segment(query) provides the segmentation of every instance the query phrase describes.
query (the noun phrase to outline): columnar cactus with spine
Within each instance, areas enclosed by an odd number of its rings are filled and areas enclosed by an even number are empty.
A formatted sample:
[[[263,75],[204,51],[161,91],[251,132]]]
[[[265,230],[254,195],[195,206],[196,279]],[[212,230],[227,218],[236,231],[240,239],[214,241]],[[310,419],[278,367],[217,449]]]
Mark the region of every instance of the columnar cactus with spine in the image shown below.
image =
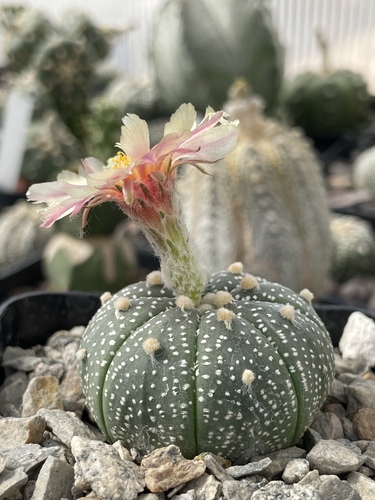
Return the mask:
[[[297,291],[307,287],[316,295],[321,294],[325,287],[330,265],[330,249],[329,210],[323,177],[319,165],[309,144],[297,131],[288,129],[263,116],[259,99],[250,96],[243,81],[239,81],[232,87],[231,97],[225,106],[232,119],[240,119],[240,135],[236,149],[224,159],[222,166],[206,167],[210,175],[203,176],[194,169],[186,169],[179,183],[182,205],[192,239],[200,251],[201,257],[210,273],[225,268],[234,260],[239,260],[254,273],[272,281],[276,281]]]
[[[103,304],[86,329],[79,352],[82,382],[89,408],[110,442],[120,439],[144,453],[155,447],[176,443],[187,458],[209,450],[239,462],[248,460],[252,456],[294,444],[298,441],[326,396],[333,377],[333,351],[329,335],[311,305],[312,293],[305,289],[299,296],[285,287],[245,273],[240,263],[233,263],[228,270],[207,277],[191,247],[175,192],[176,168],[184,162],[202,168],[202,164],[216,162],[234,148],[237,125],[226,120],[222,112],[215,113],[209,109],[201,123],[195,125],[196,113],[192,105],[182,105],[166,124],[164,138],[150,150],[147,124],[134,115],[125,116],[120,145],[123,151],[104,166],[94,158],[86,159],[78,178],[64,172],[56,183],[32,186],[28,194],[30,201],[47,203],[44,226],[48,227],[57,219],[84,209],[83,224],[90,208],[105,200],[114,200],[144,231],[160,257],[161,272],[153,272],[146,281],[126,287],[112,297],[108,294],[103,297]]]

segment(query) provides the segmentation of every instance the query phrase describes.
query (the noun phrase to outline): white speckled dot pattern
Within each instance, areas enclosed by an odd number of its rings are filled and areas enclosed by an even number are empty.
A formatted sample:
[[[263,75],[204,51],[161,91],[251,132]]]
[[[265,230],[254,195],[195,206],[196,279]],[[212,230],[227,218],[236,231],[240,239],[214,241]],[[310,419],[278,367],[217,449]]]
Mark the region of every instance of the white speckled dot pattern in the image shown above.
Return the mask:
[[[234,313],[230,330],[217,316],[217,308],[180,310],[171,292],[161,286],[149,287],[142,283],[125,288],[115,295],[98,311],[86,330],[81,346],[88,353],[81,363],[81,373],[88,404],[98,424],[112,442],[119,439],[145,453],[153,448],[175,443],[188,459],[205,450],[220,454],[234,461],[243,462],[254,456],[296,443],[327,394],[333,375],[333,349],[328,333],[308,302],[287,288],[258,278],[260,289],[248,290],[240,287],[243,274],[223,272],[211,276],[205,293],[224,291],[232,293],[233,301],[227,303],[226,308]],[[116,317],[114,303],[119,295],[131,298],[131,307]],[[154,356],[148,355],[142,345],[148,338],[157,339],[161,347]],[[295,313],[292,320],[281,316],[278,309],[285,304],[293,306]],[[245,386],[242,378],[245,370],[250,370],[255,374],[251,385]]]

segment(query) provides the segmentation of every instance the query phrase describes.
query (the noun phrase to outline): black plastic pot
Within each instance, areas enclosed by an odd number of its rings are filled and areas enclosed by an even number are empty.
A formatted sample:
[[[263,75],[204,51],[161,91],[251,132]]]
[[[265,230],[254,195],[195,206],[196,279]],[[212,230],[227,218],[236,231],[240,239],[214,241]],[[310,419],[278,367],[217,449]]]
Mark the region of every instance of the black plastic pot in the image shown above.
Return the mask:
[[[39,344],[43,344],[50,335],[61,329],[69,329],[78,325],[86,325],[100,306],[100,298],[98,293],[89,293],[77,291],[70,292],[31,292],[18,295],[0,304],[0,358],[5,347],[9,345],[27,348]],[[317,313],[325,324],[331,336],[334,345],[337,346],[344,327],[351,313],[359,310],[375,320],[375,311],[343,305],[317,304],[313,306]]]
[[[79,325],[86,325],[100,306],[99,294],[79,292],[68,292],[64,293],[50,292],[31,292],[18,295],[6,301],[0,305],[0,362],[6,346],[19,346],[26,348],[45,343],[48,337],[60,329],[69,329]],[[0,373],[0,383],[4,374]]]

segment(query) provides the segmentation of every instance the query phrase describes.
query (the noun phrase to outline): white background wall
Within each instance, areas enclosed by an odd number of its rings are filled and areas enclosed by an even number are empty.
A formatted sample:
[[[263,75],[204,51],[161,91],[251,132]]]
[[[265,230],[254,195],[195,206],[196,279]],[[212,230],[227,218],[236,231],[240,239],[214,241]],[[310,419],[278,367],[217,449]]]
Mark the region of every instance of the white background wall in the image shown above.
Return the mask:
[[[361,72],[367,79],[371,90],[375,93],[375,0],[268,0],[272,9],[274,21],[286,49],[286,74],[291,75],[307,68],[319,69],[321,59],[314,33],[316,29],[321,29],[327,36],[330,44],[331,60],[334,67],[345,67]],[[22,3],[41,9],[53,18],[59,18],[64,10],[71,8],[78,8],[88,13],[99,23],[118,27],[133,26],[132,30],[119,38],[113,54],[113,59],[118,69],[132,75],[147,76],[153,72],[149,62],[148,51],[152,24],[158,9],[165,0],[24,0]],[[0,0],[0,5],[19,4],[22,0]],[[0,61],[1,59],[1,36],[0,32]]]

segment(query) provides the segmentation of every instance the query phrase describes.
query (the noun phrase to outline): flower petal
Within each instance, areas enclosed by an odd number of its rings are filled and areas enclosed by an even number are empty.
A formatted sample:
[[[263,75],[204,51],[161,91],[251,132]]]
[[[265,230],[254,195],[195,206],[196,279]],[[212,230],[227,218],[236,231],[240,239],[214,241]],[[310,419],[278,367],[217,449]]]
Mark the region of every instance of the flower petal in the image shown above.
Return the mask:
[[[146,121],[141,119],[136,114],[128,114],[123,119],[123,125],[121,129],[121,137],[119,145],[125,153],[128,156],[133,160],[140,160],[150,149],[149,129]]]
[[[169,122],[165,125],[164,130],[164,136],[171,133],[176,133],[181,135],[187,130],[191,130],[195,122],[197,115],[196,111],[193,105],[189,103],[190,104],[182,104],[171,117]]]

